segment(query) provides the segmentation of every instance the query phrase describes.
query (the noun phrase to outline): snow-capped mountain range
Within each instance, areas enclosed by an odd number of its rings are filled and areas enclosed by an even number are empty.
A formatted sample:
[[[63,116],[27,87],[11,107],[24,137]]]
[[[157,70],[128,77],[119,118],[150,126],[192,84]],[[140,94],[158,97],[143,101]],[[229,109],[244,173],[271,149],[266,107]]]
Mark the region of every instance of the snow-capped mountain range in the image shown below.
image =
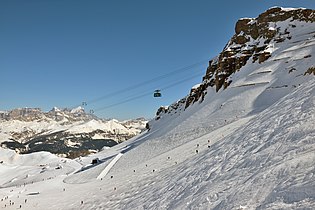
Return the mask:
[[[0,113],[0,142],[2,147],[14,149],[23,153],[28,153],[36,151],[49,151],[54,153],[74,156],[80,155],[87,154],[93,150],[98,151],[105,146],[112,146],[133,137],[145,129],[146,120],[141,118],[133,120],[123,121],[120,122],[114,119],[108,120],[99,119],[94,115],[85,113],[84,108],[80,107],[72,109],[61,109],[54,107],[50,112],[43,112],[37,108],[22,108]],[[74,155],[73,152],[78,153]]]
[[[30,209],[194,209],[315,209],[315,21],[315,10],[286,8],[270,8],[256,18],[245,18],[237,22],[234,35],[220,54],[209,62],[209,66],[201,84],[195,85],[187,96],[170,105],[159,109],[156,118],[148,122],[148,130],[129,140],[117,145],[88,156],[72,160],[58,157],[49,153],[43,152],[21,155],[7,149],[0,149],[0,199],[0,206],[9,209],[23,208]]]

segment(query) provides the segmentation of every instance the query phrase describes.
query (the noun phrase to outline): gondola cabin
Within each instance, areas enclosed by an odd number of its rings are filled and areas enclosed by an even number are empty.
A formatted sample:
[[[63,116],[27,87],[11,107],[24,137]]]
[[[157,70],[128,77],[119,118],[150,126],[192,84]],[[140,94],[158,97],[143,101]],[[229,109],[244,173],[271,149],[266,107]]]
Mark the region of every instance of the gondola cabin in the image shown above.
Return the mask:
[[[160,90],[155,90],[154,93],[154,97],[161,97],[162,96],[160,92]]]

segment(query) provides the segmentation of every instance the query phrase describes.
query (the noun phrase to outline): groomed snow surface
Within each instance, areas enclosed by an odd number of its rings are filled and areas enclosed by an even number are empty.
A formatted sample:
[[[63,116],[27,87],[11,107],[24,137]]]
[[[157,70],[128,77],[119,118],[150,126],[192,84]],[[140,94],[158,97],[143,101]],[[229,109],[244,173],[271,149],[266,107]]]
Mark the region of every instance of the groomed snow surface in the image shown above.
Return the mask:
[[[298,209],[315,209],[315,79],[313,75],[304,75],[305,71],[315,63],[315,37],[314,26],[306,23],[291,30],[292,39],[281,43],[271,43],[272,56],[262,64],[249,62],[239,72],[233,75],[231,87],[217,93],[210,87],[203,103],[197,102],[186,110],[163,115],[160,120],[151,122],[151,129],[132,139],[93,155],[72,160],[57,157],[51,154],[43,152],[19,156],[12,151],[0,149],[0,192],[0,208],[7,209],[134,209]],[[92,160],[97,158],[99,162],[93,165]]]

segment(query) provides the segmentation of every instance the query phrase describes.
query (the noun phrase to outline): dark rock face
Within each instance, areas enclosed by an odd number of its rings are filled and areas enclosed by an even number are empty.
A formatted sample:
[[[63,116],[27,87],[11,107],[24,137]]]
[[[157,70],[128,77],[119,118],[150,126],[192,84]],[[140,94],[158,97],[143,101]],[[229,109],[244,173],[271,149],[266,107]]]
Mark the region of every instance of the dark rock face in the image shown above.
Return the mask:
[[[315,67],[311,67],[303,74],[306,75],[307,74],[312,75],[312,73],[315,77]]]
[[[270,39],[274,38],[276,34],[276,31],[272,31],[268,30],[268,23],[273,22],[277,22],[284,21],[291,18],[291,21],[296,20],[308,22],[315,22],[315,11],[310,9],[287,10],[284,10],[278,7],[272,8],[261,14],[250,24],[253,19],[246,18],[240,20],[236,23],[235,30],[237,36],[242,32],[248,35],[251,35],[253,39],[257,39],[260,36]]]
[[[201,102],[207,92],[206,91],[209,86],[214,87],[217,92],[221,89],[226,89],[232,82],[230,76],[241,69],[248,61],[262,63],[272,56],[268,50],[268,44],[283,42],[288,39],[292,38],[287,28],[295,28],[293,21],[315,22],[315,10],[307,9],[284,9],[277,7],[268,10],[261,14],[256,18],[243,18],[236,22],[235,29],[235,33],[223,50],[215,59],[209,61],[209,65],[207,69],[206,74],[203,78],[202,84],[197,88],[193,89],[185,99],[185,108],[198,101]],[[289,22],[286,29],[280,28],[280,26],[276,26],[276,22],[287,21]],[[166,113],[170,112],[171,107],[158,109],[157,119],[161,113]]]

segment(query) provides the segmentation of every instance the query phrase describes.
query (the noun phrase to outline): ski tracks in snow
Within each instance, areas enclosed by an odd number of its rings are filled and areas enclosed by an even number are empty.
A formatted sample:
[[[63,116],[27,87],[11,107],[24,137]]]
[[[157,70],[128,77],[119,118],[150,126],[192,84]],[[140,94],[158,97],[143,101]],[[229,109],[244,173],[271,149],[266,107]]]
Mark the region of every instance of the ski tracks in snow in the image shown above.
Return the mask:
[[[105,177],[111,169],[116,163],[123,155],[123,153],[119,153],[104,169],[99,175],[97,178],[97,179],[101,179]]]

